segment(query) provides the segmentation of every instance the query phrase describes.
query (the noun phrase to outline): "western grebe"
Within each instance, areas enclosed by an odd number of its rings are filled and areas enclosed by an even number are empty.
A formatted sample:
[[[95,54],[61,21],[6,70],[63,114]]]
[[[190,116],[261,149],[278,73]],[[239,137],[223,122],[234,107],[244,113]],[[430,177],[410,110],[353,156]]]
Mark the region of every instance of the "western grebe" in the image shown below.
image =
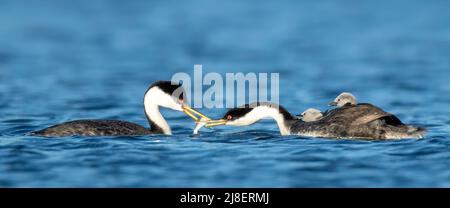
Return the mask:
[[[320,110],[312,108],[310,108],[306,110],[301,114],[301,117],[299,118],[305,122],[310,122],[319,120],[323,117],[323,113]]]
[[[172,134],[170,127],[158,109],[162,107],[184,112],[195,120],[199,120],[194,114],[196,114],[207,119],[207,117],[195,110],[187,106],[184,99],[185,93],[183,87],[178,84],[172,83],[169,81],[157,81],[149,87],[144,96],[144,111],[150,125],[149,129],[140,125],[126,121],[114,120],[76,120],[52,126],[39,131],[31,132],[30,135],[43,136],[83,136],[109,136],[132,135],[164,134],[168,135]]]
[[[356,97],[352,94],[347,92],[344,92],[342,93],[336,97],[334,101],[329,104],[331,106],[344,107],[342,106],[349,105],[357,105],[357,101]]]
[[[264,118],[271,118],[275,120],[279,128],[281,135],[295,135],[317,137],[340,138],[380,139],[420,138],[423,138],[426,132],[425,128],[408,125],[403,124],[398,118],[370,104],[347,105],[325,112],[320,120],[306,122],[300,119],[294,117],[284,108],[276,104],[268,103],[254,103],[229,110],[222,119],[216,120],[211,120],[207,122],[207,127],[222,125],[243,126],[252,124]]]

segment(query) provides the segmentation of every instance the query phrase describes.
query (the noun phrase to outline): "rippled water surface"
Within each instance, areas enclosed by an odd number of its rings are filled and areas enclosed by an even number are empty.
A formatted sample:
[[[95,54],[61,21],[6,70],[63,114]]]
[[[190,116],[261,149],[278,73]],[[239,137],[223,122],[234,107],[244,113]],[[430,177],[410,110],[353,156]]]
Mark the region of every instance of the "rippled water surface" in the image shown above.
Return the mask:
[[[152,1],[44,1],[0,0],[0,187],[450,187],[450,84],[450,17],[448,1],[291,1],[280,2]],[[28,132],[73,119],[94,118],[122,119],[148,126],[143,112],[142,97],[148,85],[157,80],[168,79],[176,72],[192,73],[194,64],[203,64],[203,72],[280,72],[280,103],[293,113],[299,113],[310,106],[326,110],[326,104],[341,91],[352,91],[361,101],[373,103],[399,116],[404,122],[426,126],[429,130],[427,137],[421,140],[412,139],[379,142],[292,137],[280,137],[274,122],[266,121],[247,127],[237,128],[227,127],[204,130],[200,136],[191,136],[194,123],[180,112],[163,111],[173,130],[174,136],[119,137],[87,138],[80,137],[44,138],[24,136]],[[212,117],[220,117],[225,109],[200,109]]]

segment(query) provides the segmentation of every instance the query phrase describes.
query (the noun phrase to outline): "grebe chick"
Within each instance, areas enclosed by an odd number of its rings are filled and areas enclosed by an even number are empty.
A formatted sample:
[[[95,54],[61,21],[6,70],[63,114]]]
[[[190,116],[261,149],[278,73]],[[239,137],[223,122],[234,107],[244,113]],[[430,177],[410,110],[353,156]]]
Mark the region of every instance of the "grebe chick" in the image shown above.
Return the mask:
[[[310,108],[306,110],[301,114],[301,120],[303,120],[305,122],[310,122],[320,120],[323,116],[323,114],[320,110],[312,108]]]
[[[349,105],[357,105],[358,103],[356,97],[352,94],[347,92],[343,92],[343,93],[336,97],[334,101],[329,104],[331,106],[344,107],[342,106]]]

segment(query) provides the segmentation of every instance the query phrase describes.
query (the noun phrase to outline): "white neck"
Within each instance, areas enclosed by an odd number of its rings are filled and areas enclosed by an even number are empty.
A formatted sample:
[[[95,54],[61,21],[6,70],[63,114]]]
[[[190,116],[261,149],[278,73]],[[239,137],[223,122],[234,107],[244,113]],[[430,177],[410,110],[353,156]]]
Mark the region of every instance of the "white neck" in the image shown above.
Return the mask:
[[[254,123],[264,118],[273,118],[276,122],[278,126],[281,135],[290,135],[290,129],[286,124],[286,122],[283,116],[279,111],[278,109],[272,107],[264,106],[258,106],[251,111],[246,115],[243,117],[231,122],[233,126],[234,125],[249,125]]]
[[[144,104],[145,112],[148,118],[152,122],[158,127],[162,129],[163,133],[167,135],[171,135],[172,134],[171,129],[167,122],[162,115],[159,110],[159,107],[158,100],[154,98],[156,98],[161,97],[157,95],[162,92],[158,89],[150,89],[146,94],[144,98]]]

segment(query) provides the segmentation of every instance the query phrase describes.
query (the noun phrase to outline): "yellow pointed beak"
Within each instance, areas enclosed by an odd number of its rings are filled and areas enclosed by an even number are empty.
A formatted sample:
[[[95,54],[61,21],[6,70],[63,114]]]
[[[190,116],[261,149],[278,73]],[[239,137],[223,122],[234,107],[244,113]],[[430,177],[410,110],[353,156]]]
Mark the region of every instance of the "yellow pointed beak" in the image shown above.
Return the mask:
[[[193,120],[197,122],[200,121],[200,118],[199,118],[195,115],[201,116],[199,117],[203,118],[207,121],[210,121],[211,119],[205,115],[201,113],[196,110],[189,107],[190,106],[183,105],[183,112],[193,119]]]
[[[226,119],[220,119],[216,120],[211,120],[207,121],[207,124],[205,126],[209,128],[210,127],[218,126],[223,125],[225,125],[227,121]]]
[[[226,119],[222,119],[214,120],[211,119],[205,115],[196,110],[191,108],[191,107],[184,105],[183,108],[183,112],[190,117],[196,122],[200,122],[201,118],[203,118],[203,121],[201,122],[206,122],[205,127],[210,128],[216,126],[225,125],[227,121]],[[197,117],[198,116],[200,117]]]

